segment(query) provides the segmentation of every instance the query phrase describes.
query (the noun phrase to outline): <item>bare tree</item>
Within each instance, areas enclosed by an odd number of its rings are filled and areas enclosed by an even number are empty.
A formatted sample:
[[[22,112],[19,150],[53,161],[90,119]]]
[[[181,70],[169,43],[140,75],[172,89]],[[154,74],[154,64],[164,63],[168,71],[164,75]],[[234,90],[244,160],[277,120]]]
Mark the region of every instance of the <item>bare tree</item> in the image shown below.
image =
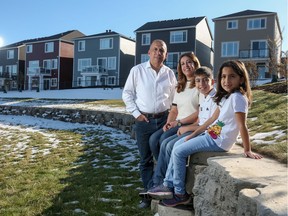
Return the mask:
[[[259,74],[257,69],[257,65],[256,62],[252,61],[247,61],[246,63],[245,61],[245,66],[248,72],[249,72],[249,76],[251,85],[251,87],[255,87],[256,86],[256,82],[258,78]]]

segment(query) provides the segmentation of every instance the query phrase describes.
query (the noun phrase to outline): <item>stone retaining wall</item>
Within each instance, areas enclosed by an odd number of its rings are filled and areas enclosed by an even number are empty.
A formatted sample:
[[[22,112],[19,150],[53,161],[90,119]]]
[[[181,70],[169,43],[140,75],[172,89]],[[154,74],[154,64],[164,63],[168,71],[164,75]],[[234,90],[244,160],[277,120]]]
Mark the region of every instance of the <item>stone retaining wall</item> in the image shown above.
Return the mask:
[[[262,216],[287,215],[287,166],[268,159],[254,160],[242,157],[243,148],[236,146],[228,153],[214,153],[212,152],[198,153],[190,157],[189,165],[187,168],[187,182],[186,187],[188,192],[194,194],[193,204],[195,211],[191,211],[191,215],[212,216],[225,215],[229,216],[240,215],[250,216],[260,215]],[[134,121],[134,117],[128,114],[99,111],[50,108],[29,107],[3,106],[0,106],[0,113],[8,115],[26,115],[69,122],[93,124],[100,124],[119,129],[126,133],[130,133],[133,138],[135,133],[133,129]],[[163,212],[158,212],[160,216],[163,215],[167,216],[167,209]],[[175,215],[176,209],[169,211]],[[180,213],[179,215],[185,215]]]

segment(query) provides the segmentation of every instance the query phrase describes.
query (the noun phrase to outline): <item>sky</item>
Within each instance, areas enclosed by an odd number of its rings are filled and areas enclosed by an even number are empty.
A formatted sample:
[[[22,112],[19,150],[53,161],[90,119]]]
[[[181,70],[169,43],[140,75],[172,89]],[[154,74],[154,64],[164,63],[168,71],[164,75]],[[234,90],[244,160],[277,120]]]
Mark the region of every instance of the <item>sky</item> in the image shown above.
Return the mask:
[[[288,50],[287,36],[288,20],[287,12],[288,0],[198,0],[180,0],[176,1],[158,0],[148,0],[144,1],[126,0],[103,1],[97,0],[24,0],[11,0],[7,1],[1,1],[0,6],[1,11],[0,16],[0,44],[2,39],[4,45],[11,44],[23,40],[48,36],[71,30],[78,30],[86,35],[98,34],[110,29],[128,37],[135,39],[135,30],[148,22],[166,20],[206,16],[213,35],[214,35],[214,24],[212,19],[229,14],[238,12],[249,9],[262,11],[277,12],[283,32],[283,50]]]

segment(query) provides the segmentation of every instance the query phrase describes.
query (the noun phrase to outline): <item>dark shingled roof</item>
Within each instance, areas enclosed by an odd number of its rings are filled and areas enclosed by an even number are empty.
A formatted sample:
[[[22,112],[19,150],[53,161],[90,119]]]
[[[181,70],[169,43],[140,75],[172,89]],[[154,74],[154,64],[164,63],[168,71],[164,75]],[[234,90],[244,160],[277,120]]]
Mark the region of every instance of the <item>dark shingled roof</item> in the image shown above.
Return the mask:
[[[267,14],[276,13],[274,12],[261,11],[251,10],[246,10],[244,11],[243,11],[227,15],[215,18],[212,20],[222,19],[235,17],[244,16],[259,15],[263,14]]]
[[[186,18],[182,19],[166,20],[160,21],[148,22],[140,27],[141,28],[136,29],[135,32],[149,30],[162,29],[179,27],[196,26],[201,20],[205,18],[205,16],[201,16],[203,17]]]
[[[0,48],[1,49],[16,47],[20,46],[24,44],[31,43],[35,42],[40,41],[52,40],[59,39],[64,36],[71,33],[72,32],[76,30],[71,30],[64,32],[60,33],[50,36],[38,38],[30,39],[25,40],[11,44],[4,46]]]
[[[81,37],[74,38],[74,40],[76,40],[88,38],[100,37],[105,36],[109,36],[118,35],[129,40],[134,41],[133,39],[123,35],[117,32],[109,30],[106,30],[106,32],[94,34],[93,35],[89,35]]]

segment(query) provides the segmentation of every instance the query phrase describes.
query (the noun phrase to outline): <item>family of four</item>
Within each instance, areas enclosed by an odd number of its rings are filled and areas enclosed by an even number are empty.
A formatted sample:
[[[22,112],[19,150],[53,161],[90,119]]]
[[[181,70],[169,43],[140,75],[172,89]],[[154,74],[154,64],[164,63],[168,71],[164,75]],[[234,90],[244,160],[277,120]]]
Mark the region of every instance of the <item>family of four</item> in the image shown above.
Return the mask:
[[[188,156],[195,153],[208,151],[223,152],[230,151],[240,132],[244,149],[244,155],[249,158],[262,159],[261,155],[252,152],[246,122],[249,106],[252,101],[252,97],[248,74],[244,64],[236,60],[224,62],[218,71],[216,89],[214,89],[214,80],[212,70],[206,67],[201,67],[199,60],[194,53],[185,53],[180,56],[177,69],[178,79],[170,68],[164,65],[167,54],[167,46],[163,40],[153,40],[148,51],[149,61],[137,65],[132,68],[125,84],[122,97],[127,109],[136,119],[136,137],[140,158],[140,173],[144,189],[139,195],[143,197],[138,208],[146,208],[150,206],[151,197],[160,199],[162,204],[168,206],[176,206],[182,204],[187,204],[191,202],[191,195],[187,193],[185,189],[186,163]],[[154,165],[154,160],[158,162]]]

